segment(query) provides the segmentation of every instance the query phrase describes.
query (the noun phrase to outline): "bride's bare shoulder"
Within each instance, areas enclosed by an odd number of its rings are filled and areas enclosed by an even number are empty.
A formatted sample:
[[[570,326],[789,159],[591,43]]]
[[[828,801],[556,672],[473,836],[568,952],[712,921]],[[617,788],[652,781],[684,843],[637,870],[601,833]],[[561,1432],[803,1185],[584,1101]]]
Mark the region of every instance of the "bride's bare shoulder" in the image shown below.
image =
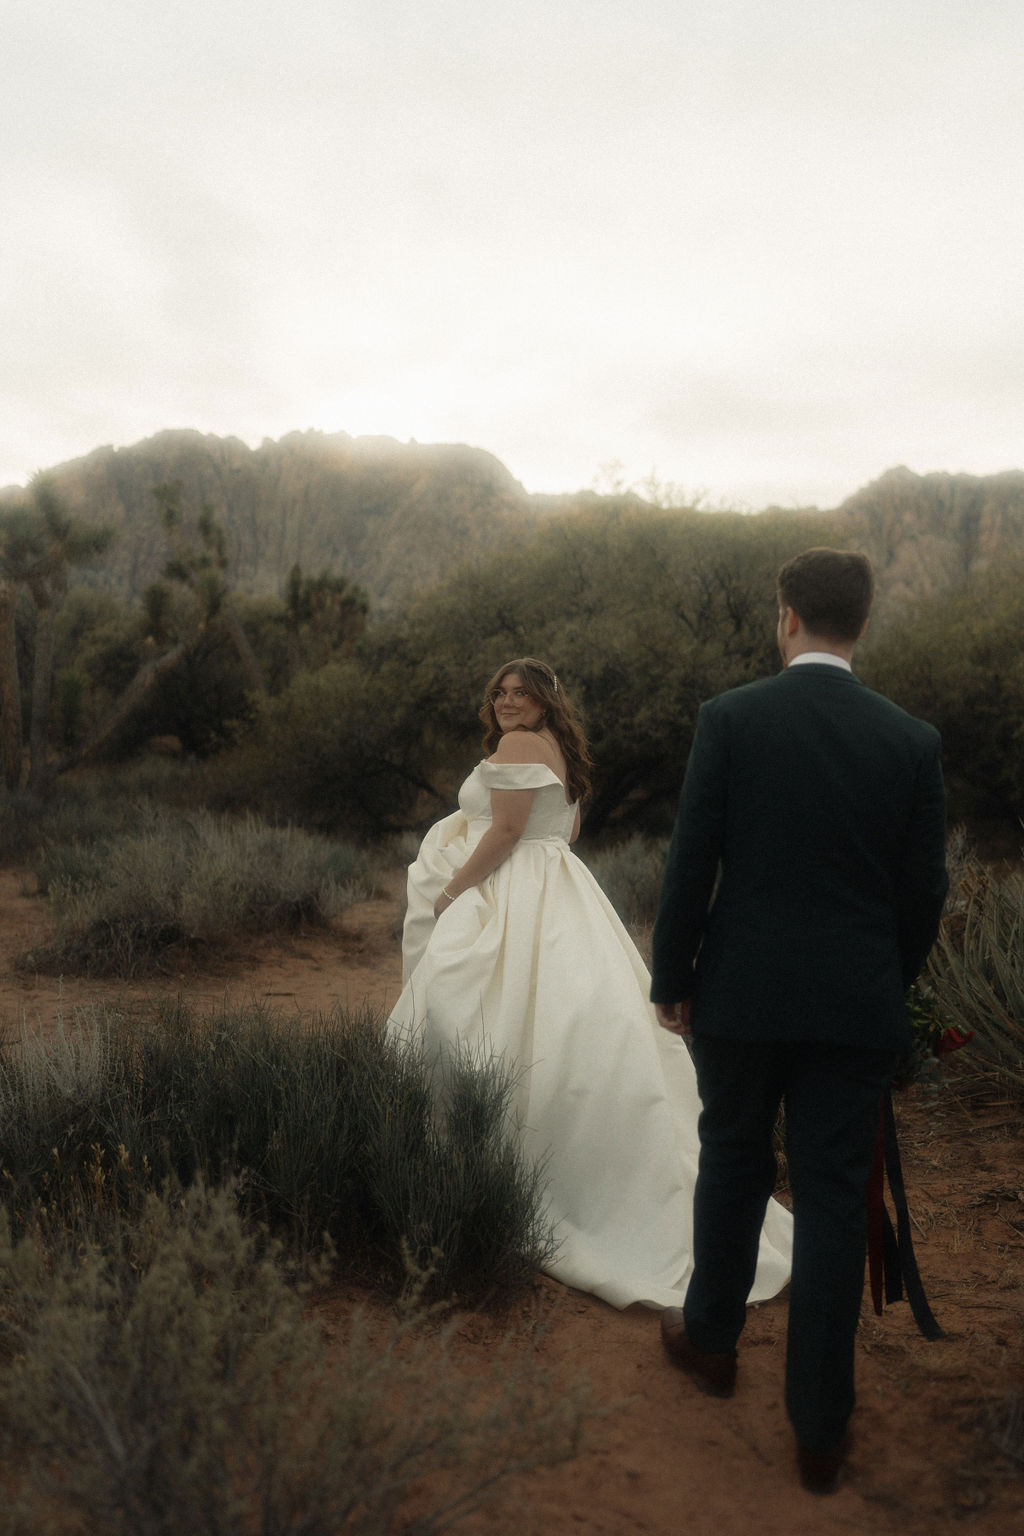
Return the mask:
[[[495,763],[540,764],[549,767],[553,766],[554,754],[551,745],[535,731],[509,731],[503,735],[489,761]]]
[[[564,760],[555,740],[540,732],[522,731],[511,731],[503,735],[494,753],[487,761],[499,764],[539,764],[551,770],[564,785],[566,772]]]
[[[489,761],[497,763],[547,763],[548,753],[537,740],[534,733],[522,731],[511,731],[503,735]]]

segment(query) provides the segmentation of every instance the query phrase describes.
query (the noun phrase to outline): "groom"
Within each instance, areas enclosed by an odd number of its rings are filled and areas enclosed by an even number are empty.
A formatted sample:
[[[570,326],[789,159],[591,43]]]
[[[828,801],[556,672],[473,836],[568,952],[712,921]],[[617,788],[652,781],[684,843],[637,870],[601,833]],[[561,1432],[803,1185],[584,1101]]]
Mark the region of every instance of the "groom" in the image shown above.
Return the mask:
[[[694,1270],[683,1307],[663,1313],[662,1336],[667,1353],[708,1393],[731,1396],[736,1378],[736,1348],[755,1271],[760,1228],[775,1179],[772,1132],[780,1102],[785,1106],[788,1174],[795,1211],[786,1369],[786,1408],[796,1434],[801,1480],[813,1492],[834,1490],[847,1454],[847,1423],[854,1404],[854,1346],[865,1272],[867,1180],[872,1166],[882,1093],[909,1038],[904,999],[934,940],[947,885],[944,852],[945,802],[937,732],[863,685],[851,672],[851,652],[866,627],[874,587],[871,566],[863,555],[816,547],[787,562],[778,574],[780,674],[712,698],[700,710],[670,849],[653,941],[652,996],[662,1026],[690,1039],[702,1103],[700,1164],[694,1203]]]

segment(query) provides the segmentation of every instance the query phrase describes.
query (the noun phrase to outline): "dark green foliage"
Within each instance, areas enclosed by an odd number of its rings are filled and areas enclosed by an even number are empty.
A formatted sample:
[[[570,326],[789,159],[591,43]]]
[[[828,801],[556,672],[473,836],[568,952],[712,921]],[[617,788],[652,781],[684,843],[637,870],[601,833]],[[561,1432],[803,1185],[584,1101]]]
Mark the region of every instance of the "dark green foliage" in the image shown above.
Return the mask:
[[[89,681],[81,671],[74,669],[63,669],[57,673],[54,679],[53,700],[53,735],[59,747],[65,749],[75,747],[84,734],[85,708]]]
[[[416,1042],[393,1043],[393,1069],[400,1087],[397,1113],[376,1102],[365,1146],[367,1175],[375,1206],[392,1234],[408,1249],[416,1269],[436,1269],[441,1284],[459,1290],[465,1286],[462,1276],[487,1276],[496,1293],[520,1286],[556,1246],[537,1215],[543,1171],[524,1166],[508,1111],[515,1087],[515,1064],[498,1059],[475,1061],[463,1058],[447,1062],[441,1081],[426,1082]]]
[[[951,819],[988,815],[1011,821],[1024,817],[1024,571],[1024,563],[1009,561],[976,577],[968,589],[917,602],[886,628],[861,669],[865,680],[917,716],[933,723],[941,731]]]
[[[237,442],[170,433],[116,454],[104,450],[57,476],[73,504],[102,505],[122,534],[100,579],[146,596],[145,608],[95,614],[95,629],[69,625],[55,660],[67,681],[49,738],[77,751],[145,659],[169,645],[169,660],[94,751],[131,754],[150,737],[174,737],[189,754],[207,757],[237,745],[243,750],[217,771],[219,805],[256,807],[322,830],[370,835],[423,824],[445,809],[477,749],[477,691],[493,667],[514,654],[540,653],[560,670],[584,710],[598,766],[588,828],[661,834],[668,829],[700,701],[774,669],[774,577],[779,562],[812,542],[864,548],[876,562],[880,593],[860,666],[863,676],[944,731],[953,815],[1013,819],[1024,811],[1020,658],[1024,477],[886,473],[831,513],[769,511],[756,516],[657,509],[632,495],[529,498],[489,455],[306,433],[252,452]],[[366,628],[366,588],[385,619]],[[167,581],[165,531],[179,546]]]
[[[108,549],[113,533],[72,516],[58,494],[53,475],[37,475],[29,492],[0,509],[0,752],[5,786],[15,791],[23,779],[22,682],[18,638],[18,605],[27,593],[34,611],[28,777],[29,788],[41,789],[51,777],[47,756],[50,738],[57,617],[66,598],[71,568],[96,561]]]
[[[85,678],[89,691],[89,715],[97,718],[129,684],[137,671],[145,649],[147,635],[154,633],[145,613],[124,604],[112,594],[76,586],[70,592],[57,620],[56,651],[58,667],[76,671]],[[168,636],[160,634],[156,637],[162,642]]]
[[[200,590],[205,577],[182,564],[185,587],[159,582],[147,589],[142,602],[128,608],[111,595],[80,588],[71,593],[59,617],[57,629],[58,691],[54,736],[62,747],[75,747],[105,717],[147,661],[166,649],[178,652],[174,663],[160,670],[101,746],[104,758],[118,760],[136,753],[152,738],[174,738],[185,755],[204,759],[234,740],[252,720],[257,696],[282,692],[299,672],[324,665],[347,651],[366,623],[366,599],[357,587],[328,572],[309,580],[296,568],[297,591],[289,599],[237,597],[222,590]]]
[[[241,1205],[307,1253],[329,1235],[348,1271],[401,1288],[410,1266],[432,1272],[432,1287],[441,1295],[504,1291],[526,1281],[551,1247],[539,1217],[539,1173],[523,1164],[510,1118],[511,1068],[501,1063],[457,1064],[443,1096],[433,1090],[417,1046],[384,1031],[371,1013],[338,1013],[293,1026],[256,1006],[204,1020],[178,1005],[166,1004],[141,1017],[103,1010],[47,1045],[31,1041],[0,1056],[0,1194],[18,1231],[46,1210],[65,1225],[81,1224],[97,1208],[135,1217],[150,1190],[237,1177]]]
[[[710,694],[774,669],[774,582],[777,565],[806,538],[807,528],[790,520],[641,512],[629,501],[593,515],[555,521],[499,558],[458,571],[396,621],[369,629],[349,661],[298,681],[288,694],[267,704],[234,768],[235,796],[247,789],[264,809],[279,813],[288,795],[299,818],[326,829],[393,829],[438,815],[476,752],[481,730],[476,716],[483,684],[496,666],[517,655],[536,654],[551,662],[583,710],[598,767],[588,824],[592,833],[619,824],[657,832],[670,825],[699,703]]]
[[[231,638],[220,623],[210,624],[174,667],[161,676],[107,747],[107,755],[124,761],[153,738],[174,738],[185,755],[203,760],[233,740],[252,718],[254,711],[248,682]]]
[[[312,670],[324,665],[357,638],[364,629],[369,607],[367,595],[355,584],[327,570],[314,577],[305,574],[296,563],[289,573],[286,585],[284,622],[292,654],[291,671],[296,674],[301,668]]]
[[[911,1036],[911,1049],[901,1058],[896,1076],[896,1082],[901,1088],[914,1084],[933,1093],[938,1092],[945,1079],[945,1064],[948,1024],[940,1010],[935,994],[927,984],[918,982],[909,989],[906,1000],[908,1024]]]
[[[421,713],[413,722],[411,703],[388,698],[378,678],[356,659],[331,663],[316,672],[301,674],[282,696],[259,701],[255,723],[248,740],[210,766],[211,803],[229,808],[252,805],[270,817],[291,818],[320,832],[376,836],[408,825],[419,796],[433,792],[422,757],[422,737],[429,724]],[[431,803],[437,808],[442,798],[434,792]]]

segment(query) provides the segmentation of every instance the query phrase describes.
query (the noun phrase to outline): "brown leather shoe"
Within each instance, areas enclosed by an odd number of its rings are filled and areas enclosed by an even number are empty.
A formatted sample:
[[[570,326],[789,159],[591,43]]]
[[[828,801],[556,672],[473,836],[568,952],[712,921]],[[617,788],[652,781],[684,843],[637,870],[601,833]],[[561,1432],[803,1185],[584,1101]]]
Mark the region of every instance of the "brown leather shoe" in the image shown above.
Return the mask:
[[[839,1486],[843,1469],[849,1453],[849,1439],[845,1435],[838,1443],[824,1450],[815,1450],[798,1444],[798,1463],[801,1482],[804,1488],[813,1493],[823,1495],[834,1493]]]
[[[687,1373],[705,1394],[723,1398],[731,1397],[735,1389],[737,1362],[735,1354],[712,1352],[700,1349],[689,1340],[686,1334],[682,1308],[667,1308],[661,1314],[661,1337],[666,1352],[674,1364]]]

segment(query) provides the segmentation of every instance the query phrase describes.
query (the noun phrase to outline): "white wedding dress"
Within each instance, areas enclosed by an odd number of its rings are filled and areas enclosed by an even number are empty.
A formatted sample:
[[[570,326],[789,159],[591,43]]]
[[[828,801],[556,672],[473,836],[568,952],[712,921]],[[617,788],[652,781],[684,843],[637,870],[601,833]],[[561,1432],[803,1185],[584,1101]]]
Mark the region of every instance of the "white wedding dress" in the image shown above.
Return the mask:
[[[561,1245],[547,1272],[563,1283],[596,1294],[620,1309],[637,1302],[658,1308],[681,1305],[692,1268],[692,1198],[697,1169],[699,1101],[693,1067],[685,1043],[658,1025],[649,996],[649,974],[623,925],[592,875],[568,847],[576,812],[554,772],[540,764],[482,764],[474,769],[459,791],[459,810],[430,828],[408,873],[408,908],[403,938],[403,989],[390,1023],[421,1038],[428,1062],[459,1045],[482,1059],[500,1053],[519,1064],[517,1111],[524,1153],[545,1165],[546,1214]],[[494,789],[533,789],[534,797],[525,830],[510,856],[480,884],[464,893],[435,922],[432,904],[490,825],[490,793]],[[752,1302],[775,1295],[790,1277],[792,1215],[773,1200],[764,1222]]]

